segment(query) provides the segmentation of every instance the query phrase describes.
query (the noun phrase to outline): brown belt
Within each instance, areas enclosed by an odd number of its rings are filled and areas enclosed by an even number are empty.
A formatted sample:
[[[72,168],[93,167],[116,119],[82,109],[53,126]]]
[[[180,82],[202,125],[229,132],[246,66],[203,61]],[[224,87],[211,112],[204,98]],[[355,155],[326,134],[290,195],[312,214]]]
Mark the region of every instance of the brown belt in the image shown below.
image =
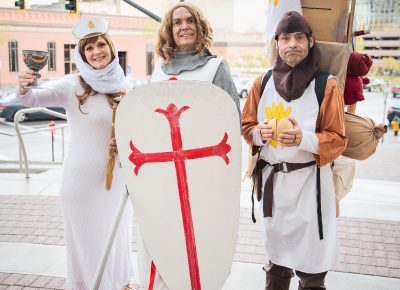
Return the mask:
[[[316,165],[315,161],[304,163],[290,163],[284,162],[275,164],[271,164],[260,158],[257,165],[257,173],[258,181],[256,186],[257,188],[257,196],[259,201],[261,197],[262,169],[267,165],[274,167],[269,174],[264,185],[263,212],[263,217],[272,217],[273,193],[273,184],[274,174],[278,172],[289,173],[289,172],[297,170],[311,166]],[[321,168],[317,167],[317,207],[318,221],[319,233],[320,239],[323,239],[322,219],[321,208],[321,197],[320,174],[320,169]],[[253,215],[253,222],[254,220],[254,213]]]

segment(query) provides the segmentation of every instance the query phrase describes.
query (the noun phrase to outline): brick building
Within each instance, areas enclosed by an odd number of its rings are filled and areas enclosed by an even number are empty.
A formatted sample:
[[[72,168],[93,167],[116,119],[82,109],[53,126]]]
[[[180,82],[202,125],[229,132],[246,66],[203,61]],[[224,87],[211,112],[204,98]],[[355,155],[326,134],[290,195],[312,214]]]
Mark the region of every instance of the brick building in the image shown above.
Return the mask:
[[[399,19],[400,15],[400,0],[358,0],[357,3],[356,18],[357,28],[370,27],[371,34],[363,36],[363,40],[364,52],[367,53],[376,59],[380,59],[384,57],[392,57],[400,61],[400,23]]]
[[[147,79],[152,70],[153,48],[159,23],[130,6],[121,0],[79,0],[78,5],[79,14],[70,15],[64,10],[64,0],[34,0],[26,2],[28,8],[24,11],[18,11],[14,6],[14,1],[1,1],[0,6],[0,88],[11,86],[16,84],[18,72],[25,68],[21,53],[23,49],[43,50],[49,52],[50,56],[48,64],[41,72],[44,78],[59,77],[74,71],[73,50],[77,42],[71,32],[71,26],[81,18],[95,15],[106,18],[110,24],[110,33],[119,51],[120,62],[126,74],[134,78]],[[204,0],[192,1],[201,8],[214,29],[214,45],[211,50],[215,54],[222,56],[231,64],[240,64],[245,59],[263,55],[264,47],[262,36],[263,25],[258,25],[259,32],[248,33],[254,26],[244,24],[241,6],[236,3],[243,0],[222,0],[210,6]],[[169,1],[147,0],[145,4],[147,9],[162,17],[166,9],[178,1]],[[263,0],[255,0],[263,8]],[[264,15],[262,8],[257,17]]]

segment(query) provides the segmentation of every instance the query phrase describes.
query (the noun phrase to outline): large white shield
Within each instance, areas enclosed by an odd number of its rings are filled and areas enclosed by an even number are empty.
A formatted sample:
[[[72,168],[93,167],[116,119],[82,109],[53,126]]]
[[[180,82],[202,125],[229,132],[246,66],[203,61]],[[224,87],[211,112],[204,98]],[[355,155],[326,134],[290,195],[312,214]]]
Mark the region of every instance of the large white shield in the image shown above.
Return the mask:
[[[210,290],[221,289],[230,272],[236,245],[238,225],[239,221],[241,174],[241,145],[239,113],[231,97],[221,89],[209,83],[192,81],[168,81],[147,85],[136,89],[124,98],[119,105],[116,118],[116,134],[119,156],[122,164],[125,180],[133,200],[135,211],[142,236],[156,267],[169,289],[178,290],[197,289]]]

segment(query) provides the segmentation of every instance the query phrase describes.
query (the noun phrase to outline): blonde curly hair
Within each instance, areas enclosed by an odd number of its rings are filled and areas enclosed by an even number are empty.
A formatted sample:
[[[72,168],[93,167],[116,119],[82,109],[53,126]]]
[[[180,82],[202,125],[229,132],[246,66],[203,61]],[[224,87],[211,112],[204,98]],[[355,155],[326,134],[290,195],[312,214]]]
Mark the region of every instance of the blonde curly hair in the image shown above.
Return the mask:
[[[168,64],[173,58],[176,46],[175,42],[173,38],[173,14],[175,10],[181,7],[186,8],[193,17],[194,15],[196,26],[197,35],[196,44],[196,49],[202,56],[205,49],[209,48],[213,42],[213,31],[207,19],[203,15],[200,9],[194,5],[184,2],[180,2],[168,10],[165,15],[162,23],[159,29],[156,47],[155,46],[155,50],[158,56],[162,58]]]

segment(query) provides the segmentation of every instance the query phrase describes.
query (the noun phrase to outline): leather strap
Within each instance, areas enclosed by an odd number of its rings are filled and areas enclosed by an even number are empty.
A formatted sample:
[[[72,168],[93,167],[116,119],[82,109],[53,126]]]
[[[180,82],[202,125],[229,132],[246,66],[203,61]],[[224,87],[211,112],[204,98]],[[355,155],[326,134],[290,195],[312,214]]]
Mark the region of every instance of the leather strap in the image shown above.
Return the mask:
[[[323,238],[323,228],[322,219],[321,200],[321,188],[320,173],[320,169],[321,168],[317,167],[317,210],[318,218],[319,236],[321,241]]]
[[[264,194],[263,205],[264,217],[272,217],[273,194],[273,184],[274,174],[278,172],[289,173],[289,172],[297,170],[311,166],[316,165],[316,161],[312,161],[307,163],[288,163],[284,162],[275,164],[272,165],[268,163],[269,165],[273,166],[273,168],[268,176],[264,186]]]
[[[263,207],[264,217],[272,217],[272,208],[274,197],[274,174],[278,172],[288,173],[290,172],[318,164],[314,160],[306,163],[289,163],[285,162],[273,164],[270,164],[261,158],[257,163],[259,169],[256,173],[260,175],[259,177],[260,183],[262,179],[262,169],[267,165],[272,166],[273,168],[267,177],[264,185],[263,200]],[[321,198],[321,170],[317,165],[317,204],[318,226],[319,237],[321,241],[324,238],[322,221]],[[253,204],[252,214],[253,222],[255,222],[254,213],[254,200],[252,200]],[[258,184],[260,188],[261,184]]]

